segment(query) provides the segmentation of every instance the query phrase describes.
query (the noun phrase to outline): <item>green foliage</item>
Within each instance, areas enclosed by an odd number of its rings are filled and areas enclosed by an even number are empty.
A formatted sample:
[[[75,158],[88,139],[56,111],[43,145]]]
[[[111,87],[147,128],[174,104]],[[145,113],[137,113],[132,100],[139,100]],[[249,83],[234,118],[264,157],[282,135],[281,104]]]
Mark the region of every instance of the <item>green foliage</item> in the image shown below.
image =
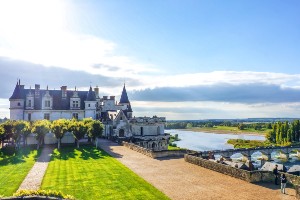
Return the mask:
[[[40,189],[49,190],[56,190],[73,196],[77,199],[148,199],[161,199],[161,200],[169,198],[165,195],[125,166],[105,152],[89,145],[84,145],[79,149],[75,149],[71,147],[65,147],[58,150],[57,148],[53,153],[52,158],[49,164]]]
[[[54,120],[50,126],[50,127],[52,131],[55,135],[55,136],[58,140],[58,148],[60,148],[61,139],[64,135],[69,129],[68,124],[69,126],[69,120],[63,119],[57,119],[59,120]]]
[[[300,124],[299,120],[296,120],[290,123],[286,121],[287,122],[281,123],[283,122],[278,122],[274,124],[272,130],[270,130],[266,136],[269,142],[280,145],[282,145],[286,146],[293,143],[299,142],[300,130]]]
[[[251,140],[235,139],[230,139],[226,142],[235,146],[233,147],[236,148],[247,148],[264,147],[272,145],[269,143],[271,142],[265,141],[255,140]]]
[[[38,120],[36,121],[35,121],[33,125],[32,132],[35,134],[38,141],[37,149],[38,147],[39,149],[39,146],[43,141],[45,134],[49,132],[51,123],[47,120]]]
[[[13,194],[13,196],[19,197],[30,196],[43,196],[52,197],[68,199],[72,200],[75,199],[74,197],[70,195],[66,195],[59,191],[47,190],[20,190]]]

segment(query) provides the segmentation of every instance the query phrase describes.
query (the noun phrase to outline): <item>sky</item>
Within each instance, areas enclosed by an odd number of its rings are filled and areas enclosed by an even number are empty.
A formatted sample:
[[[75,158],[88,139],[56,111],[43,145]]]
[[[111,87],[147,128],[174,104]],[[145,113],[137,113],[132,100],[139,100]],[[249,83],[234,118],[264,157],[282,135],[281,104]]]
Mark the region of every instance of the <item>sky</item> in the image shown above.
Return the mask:
[[[189,120],[220,118],[285,117],[300,117],[300,2],[296,0],[230,0],[226,1],[216,0],[205,1],[199,0],[155,0],[151,1],[129,0],[87,0],[83,1],[73,0],[0,0],[0,91],[0,118],[9,117],[9,100],[18,78],[28,88],[38,84],[43,88],[58,89],[63,85],[67,85],[69,90],[79,89],[86,90],[91,86],[99,86],[101,95],[116,95],[119,99],[125,81],[128,94],[135,116],[164,116],[170,120]]]

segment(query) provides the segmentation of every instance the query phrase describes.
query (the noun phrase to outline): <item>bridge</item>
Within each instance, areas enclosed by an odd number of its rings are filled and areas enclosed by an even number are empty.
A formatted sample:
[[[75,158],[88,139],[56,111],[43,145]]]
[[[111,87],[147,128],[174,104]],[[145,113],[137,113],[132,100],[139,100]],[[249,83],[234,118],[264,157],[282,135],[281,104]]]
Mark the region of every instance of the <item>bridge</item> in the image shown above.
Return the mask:
[[[298,157],[300,157],[300,145],[296,145],[298,146],[287,146],[283,147],[277,146],[266,147],[248,148],[233,149],[221,150],[216,150],[199,152],[200,155],[204,157],[210,157],[214,155],[219,155],[225,158],[229,158],[233,155],[239,153],[241,154],[249,160],[251,160],[251,155],[256,152],[260,152],[261,153],[269,159],[267,160],[271,160],[271,153],[274,152],[280,152],[280,156],[282,157],[286,157],[288,159],[291,152],[296,152]]]

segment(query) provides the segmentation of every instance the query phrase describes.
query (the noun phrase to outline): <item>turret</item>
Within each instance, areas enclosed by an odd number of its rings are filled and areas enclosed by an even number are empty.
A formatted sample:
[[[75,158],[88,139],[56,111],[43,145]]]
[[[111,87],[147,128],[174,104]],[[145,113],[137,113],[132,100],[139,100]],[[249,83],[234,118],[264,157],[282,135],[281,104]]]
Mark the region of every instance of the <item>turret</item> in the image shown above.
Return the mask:
[[[95,94],[95,92],[93,92],[91,85],[90,88],[87,94],[86,99],[84,102],[85,102],[85,118],[91,118],[95,119],[96,117],[96,106],[97,102]]]
[[[10,103],[10,119],[15,120],[23,120],[24,118],[24,106],[25,108],[24,102],[25,104],[24,95],[24,85],[20,85],[20,81],[19,79],[15,87],[14,91],[12,95],[9,99]]]

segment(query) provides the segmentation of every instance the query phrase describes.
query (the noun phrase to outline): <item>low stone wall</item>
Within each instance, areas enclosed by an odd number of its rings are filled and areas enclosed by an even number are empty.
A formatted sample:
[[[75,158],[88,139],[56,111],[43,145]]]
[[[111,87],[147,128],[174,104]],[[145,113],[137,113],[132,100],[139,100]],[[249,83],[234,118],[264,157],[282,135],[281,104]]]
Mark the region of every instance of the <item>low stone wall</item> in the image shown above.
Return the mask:
[[[198,153],[193,151],[187,150],[170,150],[156,151],[150,150],[132,143],[130,143],[123,141],[122,144],[124,146],[138,152],[148,156],[152,158],[156,158],[173,157],[181,157],[183,158],[185,154]]]
[[[128,148],[143,154],[148,156],[154,158],[153,155],[153,151],[139,146],[134,144],[123,141],[122,144],[124,146]]]
[[[262,182],[260,181],[267,182],[271,182],[274,180],[274,176],[272,172],[264,171],[248,171],[236,168],[226,165],[207,160],[202,158],[191,155],[186,154],[184,157],[185,161],[211,170],[219,172],[223,174],[229,175],[236,178],[244,180],[248,182],[254,183],[255,182]]]

